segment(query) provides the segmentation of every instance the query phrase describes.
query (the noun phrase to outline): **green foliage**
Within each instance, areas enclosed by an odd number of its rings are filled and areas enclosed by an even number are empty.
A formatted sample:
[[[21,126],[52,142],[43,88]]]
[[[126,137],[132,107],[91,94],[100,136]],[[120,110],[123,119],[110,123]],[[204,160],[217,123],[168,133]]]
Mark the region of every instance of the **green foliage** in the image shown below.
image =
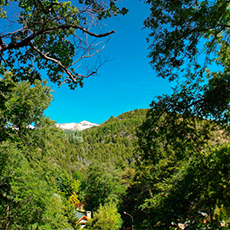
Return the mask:
[[[66,83],[73,89],[78,86],[83,86],[83,79],[97,74],[98,69],[102,64],[95,64],[90,68],[79,68],[79,63],[83,62],[89,57],[97,63],[97,59],[96,55],[102,50],[106,42],[101,41],[97,42],[102,38],[108,37],[115,31],[110,31],[98,34],[91,31],[92,21],[105,19],[108,17],[115,16],[119,14],[123,15],[127,13],[126,8],[119,8],[114,0],[98,1],[97,0],[87,1],[78,0],[73,4],[69,1],[45,0],[38,1],[36,0],[17,0],[13,7],[11,7],[12,1],[0,1],[0,14],[1,22],[4,26],[4,31],[1,31],[0,42],[0,69],[9,70],[14,73],[14,80],[29,80],[32,84],[35,79],[41,79],[41,70],[46,70],[47,74],[51,81],[59,85]],[[12,18],[7,18],[12,14],[11,10],[16,8],[18,17]],[[5,33],[5,28],[9,29]],[[17,30],[11,29],[9,28],[17,28]]]
[[[59,195],[54,193],[50,198],[46,209],[43,215],[43,222],[40,226],[39,224],[39,229],[44,230],[62,229],[66,229],[71,227],[70,226],[68,223],[68,218],[65,212],[66,208],[66,206],[64,205],[62,200],[60,196]]]
[[[0,211],[1,215],[0,221],[0,225],[4,229],[27,229],[31,226],[37,226],[51,224],[49,220],[52,219],[58,226],[67,226],[66,219],[64,212],[64,208],[55,207],[53,202],[58,203],[59,206],[64,206],[61,199],[57,201],[53,198],[55,191],[55,186],[50,177],[55,176],[57,169],[53,168],[53,172],[46,168],[50,162],[44,162],[44,160],[40,163],[36,162],[32,162],[27,159],[25,150],[18,150],[17,143],[2,143],[0,148],[1,154],[0,153],[1,159],[1,181],[0,185],[1,189],[0,196],[1,207]],[[37,155],[36,150],[32,152],[35,157]],[[55,229],[54,227],[49,229]]]
[[[76,143],[74,144],[78,143],[82,143],[83,141],[82,132],[79,131],[65,130],[65,132],[67,136],[69,139],[70,143]]]
[[[157,100],[152,103],[153,108],[160,107],[167,112],[171,111],[214,120],[224,124],[229,123],[229,64],[228,60],[229,52],[228,53],[229,45],[229,3],[223,0],[207,1],[176,1],[161,1],[157,0],[151,1],[146,0],[145,2],[151,5],[151,14],[145,22],[145,26],[150,28],[154,31],[150,35],[153,39],[152,43],[150,46],[151,51],[149,55],[151,59],[151,63],[160,77],[167,78],[171,81],[177,79],[179,83],[171,96],[159,96]]]
[[[228,209],[228,191],[224,189],[222,181],[228,181],[228,173],[230,169],[226,157],[229,151],[226,145],[228,138],[224,139],[224,133],[218,129],[214,129],[216,123],[195,118],[191,118],[176,114],[170,113],[167,114],[162,112],[160,117],[158,110],[149,110],[148,117],[138,131],[140,157],[137,163],[137,169],[134,181],[127,194],[126,205],[126,210],[134,211],[134,217],[138,226],[150,229],[169,229],[172,222],[179,223],[183,223],[190,220],[195,226],[202,222],[202,216],[198,213],[202,211],[206,213],[210,216],[211,221],[210,226],[220,226],[221,217],[215,214],[216,208],[222,205]],[[217,147],[213,149],[220,137],[222,138]]]
[[[121,228],[122,224],[122,222],[120,214],[119,214],[115,204],[113,203],[105,203],[104,205],[100,205],[100,206],[97,211],[94,215],[92,220],[87,223],[86,228],[86,229],[109,230],[117,230]]]
[[[18,83],[12,82],[12,74],[6,74],[5,78],[1,79],[0,85],[7,89],[1,93],[3,97],[2,105],[0,109],[0,116],[2,120],[1,127],[0,152],[0,228],[6,229],[59,229],[72,227],[72,210],[68,203],[68,197],[58,195],[57,184],[55,179],[68,172],[71,178],[71,153],[74,149],[61,130],[55,127],[54,123],[43,116],[43,110],[47,108],[51,100],[50,88],[41,82],[35,81],[34,85],[30,86],[28,82],[22,82]],[[71,186],[72,190],[77,189],[77,185],[73,183]],[[34,128],[29,127],[33,124]]]
[[[124,167],[132,164],[134,160],[133,156],[137,138],[136,137],[136,128],[141,124],[145,117],[147,110],[142,109],[128,112],[121,115],[115,118],[112,117],[107,121],[99,126],[88,129],[82,131],[83,143],[77,143],[76,147],[76,151],[79,158],[85,159],[86,163],[87,164],[94,161],[99,162],[103,162],[117,166]],[[77,131],[76,136],[79,135]]]
[[[226,39],[229,34],[228,26],[229,16],[229,3],[223,0],[207,1],[196,1],[192,0],[175,2],[168,0],[167,1],[153,0],[155,1],[147,0],[145,2],[151,5],[151,14],[145,21],[145,25],[154,31],[150,35],[153,39],[149,56],[151,59],[151,63],[157,71],[161,77],[167,77],[171,80],[178,76],[174,70],[187,71],[191,74],[193,70],[199,70],[203,71],[202,68],[207,66],[212,58],[214,61],[212,54],[216,57],[218,51],[223,42],[227,45]],[[200,58],[199,54],[201,53],[201,39],[205,39],[203,41],[205,58]],[[205,61],[204,66],[202,66],[202,60]],[[186,57],[189,61],[186,63]],[[226,53],[226,50],[222,52]],[[190,71],[189,68],[193,68]],[[190,76],[192,79],[193,75]]]
[[[86,196],[85,199],[86,205],[86,209],[94,211],[98,209],[100,204],[104,204],[110,202],[117,205],[117,204],[121,203],[123,195],[125,194],[126,186],[122,182],[122,175],[120,170],[113,168],[113,166],[104,164],[99,164],[91,164],[86,172],[87,174],[85,179],[82,184],[82,190]]]
[[[137,168],[134,182],[128,192],[127,207],[130,203],[130,210],[135,209],[135,218],[140,228],[157,229],[170,229],[172,220],[178,224],[187,221],[194,222],[194,230],[202,221],[201,211],[207,213],[211,228],[220,229],[220,222],[223,218],[218,210],[229,210],[228,198],[229,194],[225,186],[228,180],[229,166],[226,158],[228,154],[229,126],[229,65],[228,61],[229,51],[229,2],[224,0],[208,1],[172,1],[146,0],[145,2],[151,5],[151,13],[144,25],[154,31],[150,35],[151,41],[149,58],[150,56],[152,65],[160,77],[166,78],[170,81],[177,80],[177,85],[171,95],[163,95],[158,97],[152,103],[146,119],[138,131],[140,157],[136,164]]]
[[[1,123],[0,127],[1,131],[0,139],[1,141],[8,137],[8,139],[10,134],[16,134],[21,135],[28,126],[33,124],[37,125],[43,114],[43,111],[49,106],[52,99],[50,92],[50,87],[46,86],[46,82],[35,81],[33,86],[30,86],[29,82],[24,82],[16,83],[12,80],[13,76],[12,73],[5,73],[4,78],[0,78],[0,83],[2,91],[1,92],[0,124]]]
[[[138,110],[127,112],[115,118],[113,116],[107,121],[99,126],[84,130],[80,132],[76,131],[66,132],[70,142],[75,144],[75,150],[72,156],[73,162],[74,162],[72,167],[75,168],[73,178],[80,181],[79,193],[77,194],[80,201],[85,204],[85,209],[88,210],[94,211],[98,209],[100,204],[111,202],[120,206],[126,190],[132,182],[135,172],[133,168],[136,157],[134,151],[137,144],[136,127],[140,126],[146,115],[147,110],[144,109]],[[75,137],[82,137],[84,142],[77,142]],[[68,184],[66,187],[71,188]]]

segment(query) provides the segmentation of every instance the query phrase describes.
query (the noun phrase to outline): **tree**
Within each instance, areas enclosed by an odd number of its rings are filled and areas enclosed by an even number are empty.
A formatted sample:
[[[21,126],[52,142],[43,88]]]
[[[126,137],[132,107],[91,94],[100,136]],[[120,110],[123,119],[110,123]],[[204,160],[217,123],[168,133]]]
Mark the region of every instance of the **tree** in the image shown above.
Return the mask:
[[[50,88],[43,83],[36,80],[32,86],[26,81],[22,81],[17,83],[12,80],[12,73],[6,73],[4,77],[0,80],[0,84],[3,90],[1,93],[3,99],[1,104],[0,113],[1,125],[0,150],[0,228],[6,229],[52,229],[73,228],[76,224],[72,221],[73,215],[73,210],[68,201],[68,197],[60,196],[60,192],[58,189],[58,184],[56,179],[67,173],[71,175],[72,166],[71,161],[71,156],[73,149],[63,131],[57,128],[54,123],[44,116],[43,112],[47,107],[51,100]],[[71,184],[71,189],[75,190],[78,184]]]
[[[153,68],[155,68],[159,77],[167,78],[171,81],[182,77],[184,72],[185,82],[182,86],[175,89],[175,93],[172,98],[160,97],[160,100],[166,99],[168,108],[175,111],[192,114],[217,120],[223,120],[228,123],[229,98],[228,55],[229,40],[228,42],[229,30],[228,22],[229,20],[229,2],[221,0],[209,1],[157,1],[144,1],[151,5],[151,14],[145,22],[145,26],[150,28],[154,31],[149,35],[154,39],[150,47],[151,51],[149,55]],[[213,66],[217,67],[217,72]],[[155,106],[155,102],[151,105]]]
[[[100,205],[98,210],[95,213],[93,219],[86,225],[86,229],[111,230],[117,230],[121,228],[122,224],[122,220],[120,214],[119,214],[115,204],[113,203],[105,203],[104,205]]]
[[[112,166],[103,164],[99,165],[99,163],[92,163],[89,167],[86,172],[87,175],[81,186],[82,192],[84,192],[86,205],[87,210],[95,211],[99,208],[100,204],[103,205],[107,203],[111,202],[117,205],[122,202],[122,197],[125,193],[126,188],[124,184],[122,184],[121,179],[121,174],[120,170],[116,169]]]
[[[225,195],[229,193],[223,188],[222,180],[228,180],[229,167],[227,161],[225,169],[221,166],[228,152],[228,147],[223,147],[222,143],[217,143],[217,138],[228,141],[228,135],[225,131],[229,129],[229,60],[229,1],[218,0],[212,1],[195,1],[191,0],[173,1],[147,0],[145,2],[151,5],[151,14],[145,21],[145,26],[153,30],[148,40],[152,39],[150,47],[150,63],[157,72],[158,76],[166,78],[170,81],[176,81],[177,85],[173,90],[173,94],[158,96],[151,104],[151,108],[144,123],[139,130],[140,157],[137,163],[137,172],[131,192],[135,192],[138,196],[133,196],[131,201],[135,201],[136,213],[135,219],[143,217],[139,222],[141,226],[151,229],[169,229],[172,221],[184,221],[194,219],[201,209],[205,210],[212,220],[211,226],[214,230],[218,224],[214,223],[215,208],[228,203]],[[222,146],[216,151],[212,147],[216,144]],[[216,196],[218,191],[221,196]],[[220,169],[216,172],[215,167]]]
[[[71,227],[66,216],[65,210],[67,208],[61,197],[55,196],[55,185],[51,179],[51,176],[55,177],[60,169],[52,167],[52,172],[50,168],[46,169],[44,168],[49,164],[43,159],[40,164],[35,160],[37,153],[35,149],[31,154],[34,158],[33,163],[27,159],[25,150],[20,150],[17,145],[21,143],[6,142],[1,144],[0,149],[1,174],[0,179],[0,214],[0,226],[4,229],[36,229],[36,227],[45,225],[54,227],[46,228],[43,229],[56,229],[56,225],[58,228]]]
[[[186,117],[180,114],[164,113],[161,117],[158,110],[150,110],[146,120],[138,130],[139,144],[135,178],[127,192],[125,200],[125,209],[132,212],[134,215],[135,223],[138,228],[159,229],[170,229],[172,222],[181,223],[188,221],[196,227],[203,220],[200,211],[205,212],[211,220],[211,225],[213,229],[220,226],[221,217],[216,214],[216,210],[222,207],[229,210],[228,198],[229,194],[226,183],[229,177],[230,167],[226,158],[229,153],[229,140],[228,136],[224,139],[223,130],[217,129],[215,123],[195,117]]]
[[[0,79],[1,90],[0,123],[0,128],[1,132],[0,137],[0,142],[8,138],[13,135],[14,138],[16,138],[16,134],[20,136],[26,130],[28,133],[28,127],[34,123],[35,126],[39,124],[39,123],[43,117],[43,112],[49,105],[52,99],[50,87],[46,86],[46,82],[42,82],[37,80],[34,83],[33,88],[28,81],[23,81],[19,83],[16,83],[12,80],[13,76],[11,72],[5,73],[3,78]]]
[[[112,31],[101,33],[91,31],[91,27],[95,27],[97,21],[109,17],[127,13],[125,8],[119,9],[116,5],[114,0],[103,1],[97,0],[78,0],[74,6],[71,2],[51,0],[16,0],[17,14],[10,12],[12,1],[0,1],[0,17],[5,28],[17,28],[10,31],[2,30],[0,34],[0,43],[1,71],[11,70],[15,80],[30,80],[30,82],[41,78],[41,74],[40,70],[47,70],[47,74],[51,81],[59,84],[68,83],[73,90],[77,85],[83,86],[83,79],[97,74],[97,70],[104,63],[97,54],[102,50],[109,39],[109,36],[116,31]],[[94,59],[95,56],[95,65],[87,67],[85,60],[89,58]],[[78,66],[86,65],[83,69]],[[106,41],[99,40],[106,37]],[[12,15],[9,19],[8,12]]]

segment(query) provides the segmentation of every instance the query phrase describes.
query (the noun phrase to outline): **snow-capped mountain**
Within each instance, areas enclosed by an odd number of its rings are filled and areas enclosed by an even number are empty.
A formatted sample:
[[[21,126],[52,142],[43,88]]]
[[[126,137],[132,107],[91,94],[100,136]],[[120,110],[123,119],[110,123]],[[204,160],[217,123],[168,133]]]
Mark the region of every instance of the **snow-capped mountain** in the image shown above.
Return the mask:
[[[56,123],[56,126],[62,129],[67,130],[77,130],[79,131],[89,128],[96,126],[98,126],[98,124],[89,122],[87,121],[82,121],[79,123],[62,123],[60,124]]]

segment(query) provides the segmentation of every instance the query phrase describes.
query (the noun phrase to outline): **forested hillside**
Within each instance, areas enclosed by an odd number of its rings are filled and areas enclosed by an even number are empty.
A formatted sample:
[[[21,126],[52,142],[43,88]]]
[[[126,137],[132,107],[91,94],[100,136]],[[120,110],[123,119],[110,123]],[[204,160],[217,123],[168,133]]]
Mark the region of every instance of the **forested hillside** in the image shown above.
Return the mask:
[[[29,82],[25,81],[17,83],[12,80],[12,73],[6,73],[0,82],[2,87],[1,122],[0,189],[1,187],[0,226],[5,229],[79,229],[77,211],[80,207],[93,212],[93,217],[86,225],[85,229],[118,229],[131,226],[131,219],[124,215],[124,211],[131,213],[135,219],[135,226],[139,229],[173,229],[172,222],[176,224],[185,223],[192,228],[202,226],[204,217],[199,212],[206,213],[209,226],[219,226],[222,222],[226,227],[229,216],[229,171],[230,159],[228,127],[213,121],[171,112],[164,112],[160,109],[143,109],[126,112],[115,118],[111,118],[99,126],[81,131],[70,131],[66,132],[56,127],[54,123],[44,116],[43,112],[47,107],[52,99],[50,88],[46,86],[46,82],[35,81],[32,87],[28,87]]]
[[[152,102],[149,109],[143,109],[127,112],[96,127],[80,132],[65,132],[57,127],[44,113],[52,100],[52,91],[42,79],[46,78],[60,86],[66,84],[72,89],[83,86],[83,80],[95,75],[104,62],[99,54],[115,31],[103,31],[104,27],[95,27],[100,21],[109,17],[125,14],[129,11],[118,4],[117,0],[79,0],[73,3],[55,0],[22,0],[8,1],[0,0],[0,20],[5,24],[0,32],[0,230],[64,230],[81,229],[79,213],[84,209],[93,212],[93,218],[88,219],[83,228],[90,230],[107,230],[132,229],[165,230],[230,229],[230,145],[229,141],[230,105],[230,25],[230,2],[223,0],[183,0],[179,1],[163,0],[146,0],[142,2],[150,5],[150,14],[143,23],[151,31],[148,38],[150,63],[158,76],[176,83],[170,95],[164,94],[157,96]],[[94,61],[90,68],[88,58]]]
[[[111,164],[115,166],[129,166],[133,163],[134,153],[135,148],[137,143],[136,131],[137,127],[141,125],[146,115],[147,109],[141,109],[143,110],[138,110],[127,112],[117,117],[116,118],[112,117],[108,120],[99,126],[88,129],[81,132],[67,131],[70,141],[71,142],[76,144],[76,149],[79,159],[82,158],[83,162],[90,163],[97,162]]]
[[[81,184],[79,192],[79,198],[89,210],[96,211],[101,205],[105,205],[111,202],[116,205],[121,214],[125,210],[132,214],[136,220],[135,225],[140,230],[144,226],[150,229],[171,229],[180,224],[187,223],[184,225],[195,228],[202,225],[203,217],[199,212],[204,212],[208,217],[208,224],[203,226],[218,225],[221,219],[226,226],[226,219],[228,211],[227,201],[228,193],[226,177],[229,163],[229,154],[228,147],[229,139],[227,130],[215,122],[194,117],[185,117],[179,114],[169,113],[163,113],[157,110],[142,109],[128,112],[116,117],[112,117],[107,121],[99,126],[80,132],[71,132],[67,134],[71,142],[75,145],[77,155],[77,171],[82,173]],[[122,215],[126,225],[131,226],[130,219]],[[174,226],[170,223],[174,221]]]
[[[78,217],[73,213],[79,205],[84,205],[87,210],[96,211],[100,208],[113,203],[109,208],[115,210],[121,207],[126,191],[134,176],[135,151],[137,143],[136,128],[141,125],[146,115],[147,110],[137,110],[124,113],[116,118],[112,117],[107,121],[99,126],[79,132],[65,132],[55,126],[54,122],[44,116],[43,112],[49,104],[52,98],[50,91],[45,82],[35,82],[33,87],[28,87],[28,82],[14,83],[11,78],[12,73],[6,73],[4,77],[0,82],[3,90],[10,88],[10,93],[2,93],[3,98],[1,112],[2,125],[1,129],[0,162],[0,186],[1,190],[0,226],[4,229],[63,229],[67,227],[77,229],[76,222]]]
[[[111,202],[117,205],[117,208],[121,208],[126,191],[131,183],[135,173],[134,167],[137,154],[136,150],[137,144],[137,139],[136,130],[142,123],[145,118],[148,109],[142,109],[124,113],[116,118],[112,117],[98,127],[94,127],[80,132],[78,131],[68,131],[67,134],[71,143],[73,143],[75,147],[75,155],[74,157],[76,165],[75,169],[81,174],[81,184],[79,192],[79,199],[85,204],[85,208],[89,210],[96,211],[100,206]]]

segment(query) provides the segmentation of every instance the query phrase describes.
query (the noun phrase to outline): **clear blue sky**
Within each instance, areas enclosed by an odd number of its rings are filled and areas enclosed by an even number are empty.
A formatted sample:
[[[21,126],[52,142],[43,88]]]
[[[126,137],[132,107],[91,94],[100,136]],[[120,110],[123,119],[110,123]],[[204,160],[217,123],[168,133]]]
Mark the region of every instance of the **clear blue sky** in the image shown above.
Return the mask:
[[[170,86],[168,81],[156,77],[156,74],[149,64],[148,53],[148,45],[146,41],[147,36],[150,31],[143,28],[143,21],[149,14],[149,5],[143,3],[138,0],[124,0],[120,3],[129,9],[129,13],[122,17],[110,19],[106,21],[109,30],[114,29],[116,32],[111,38],[103,52],[112,60],[103,65],[99,71],[100,76],[86,79],[83,88],[77,88],[73,91],[64,85],[59,88],[53,84],[52,87],[56,92],[54,95],[54,100],[49,108],[44,113],[58,123],[79,122],[83,120],[87,120],[91,122],[100,123],[104,122],[112,116],[117,116],[124,112],[136,109],[147,108],[156,95],[170,92]]]
[[[143,28],[144,19],[148,17],[149,13],[149,5],[145,4],[141,1],[137,0],[119,0],[120,5],[126,7],[130,12],[124,16],[120,16],[116,18],[111,18],[103,24],[103,32],[114,30],[117,32],[111,36],[112,37],[102,53],[111,61],[106,62],[99,70],[99,76],[89,78],[84,81],[84,87],[70,90],[68,86],[64,85],[59,88],[55,84],[50,84],[52,88],[56,93],[53,94],[54,100],[49,108],[45,111],[45,115],[59,123],[79,122],[85,120],[99,124],[107,120],[112,116],[118,116],[124,112],[136,109],[147,108],[156,95],[170,92],[170,86],[168,81],[158,78],[149,64],[149,60],[147,56],[149,52],[146,39],[150,31]],[[17,10],[17,6],[12,3],[11,8],[12,13],[16,15]],[[2,23],[3,28],[7,29]]]

